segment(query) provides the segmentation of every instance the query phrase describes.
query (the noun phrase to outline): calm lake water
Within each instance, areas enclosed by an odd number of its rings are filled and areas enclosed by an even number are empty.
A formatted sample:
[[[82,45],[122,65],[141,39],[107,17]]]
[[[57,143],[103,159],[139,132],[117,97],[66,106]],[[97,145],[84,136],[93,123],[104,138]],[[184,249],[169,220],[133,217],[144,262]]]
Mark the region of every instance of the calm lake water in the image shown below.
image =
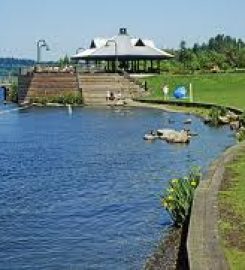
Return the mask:
[[[166,187],[169,178],[185,174],[192,165],[201,165],[205,167],[227,147],[235,142],[228,128],[210,128],[192,115],[193,122],[191,129],[200,134],[186,146],[168,144],[162,141],[151,143],[142,140],[144,133],[150,129],[165,128],[183,128],[182,122],[189,116],[150,109],[100,109],[80,108],[74,109],[71,116],[65,108],[33,108],[26,110],[0,114],[0,177],[1,181],[0,192],[0,269],[60,269],[141,269],[146,259],[154,250],[159,240],[172,223],[167,214],[160,206],[160,194]],[[168,124],[168,119],[174,120],[172,124]]]

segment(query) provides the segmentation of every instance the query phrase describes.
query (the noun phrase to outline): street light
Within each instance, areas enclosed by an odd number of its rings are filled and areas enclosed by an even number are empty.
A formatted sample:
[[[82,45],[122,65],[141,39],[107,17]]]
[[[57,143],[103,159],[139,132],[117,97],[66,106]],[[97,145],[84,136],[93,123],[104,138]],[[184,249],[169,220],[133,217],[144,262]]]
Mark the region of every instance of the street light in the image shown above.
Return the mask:
[[[117,47],[117,41],[113,39],[110,39],[109,41],[108,39],[105,46],[109,46],[110,43],[114,43],[115,45],[115,72],[117,72],[118,68],[118,47],[117,49],[118,45]]]
[[[37,63],[40,63],[41,59],[41,48],[45,48],[47,50],[45,51],[50,51],[50,49],[48,45],[44,39],[40,39],[42,40],[38,40],[37,45]]]

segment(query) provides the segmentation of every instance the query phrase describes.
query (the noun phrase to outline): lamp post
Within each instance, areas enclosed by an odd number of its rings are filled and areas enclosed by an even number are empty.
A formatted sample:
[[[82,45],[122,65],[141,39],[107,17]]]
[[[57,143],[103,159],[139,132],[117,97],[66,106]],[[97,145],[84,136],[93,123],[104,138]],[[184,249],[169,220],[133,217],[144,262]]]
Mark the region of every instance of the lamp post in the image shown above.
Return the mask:
[[[118,50],[117,46],[118,48],[117,41],[113,39],[110,40],[107,40],[106,45],[107,46],[109,46],[110,43],[114,43],[115,45],[115,72],[117,72],[118,68]]]
[[[40,63],[41,61],[41,48],[45,48],[47,50],[45,51],[50,51],[50,49],[48,45],[44,39],[40,39],[39,41],[38,39],[37,46],[37,63]]]

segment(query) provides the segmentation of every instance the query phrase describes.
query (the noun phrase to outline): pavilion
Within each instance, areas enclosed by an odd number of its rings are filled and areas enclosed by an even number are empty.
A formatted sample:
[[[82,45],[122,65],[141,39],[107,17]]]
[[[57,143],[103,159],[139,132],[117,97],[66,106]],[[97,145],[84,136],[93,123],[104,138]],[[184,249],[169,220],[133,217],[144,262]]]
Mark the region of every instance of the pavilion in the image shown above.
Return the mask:
[[[96,38],[92,40],[89,48],[80,52],[78,52],[70,58],[78,63],[82,63],[88,67],[94,66],[93,67],[102,69],[107,72],[113,72],[117,71],[122,70],[126,71],[130,73],[151,73],[160,72],[160,62],[163,60],[169,59],[174,56],[164,51],[157,48],[152,40],[147,40],[138,38],[134,38],[129,35],[126,28],[120,28],[118,35],[108,39],[104,38]]]

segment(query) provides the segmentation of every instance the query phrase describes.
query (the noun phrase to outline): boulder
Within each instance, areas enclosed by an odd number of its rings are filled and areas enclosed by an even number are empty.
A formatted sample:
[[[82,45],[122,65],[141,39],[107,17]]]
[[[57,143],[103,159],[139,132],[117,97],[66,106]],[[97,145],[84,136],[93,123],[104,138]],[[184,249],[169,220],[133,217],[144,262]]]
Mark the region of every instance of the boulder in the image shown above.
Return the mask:
[[[176,131],[172,129],[158,129],[157,132],[157,136],[158,134],[159,138],[164,139],[168,138],[170,135],[176,133]]]
[[[189,118],[187,119],[182,123],[187,124],[191,124],[192,123],[192,119]]]
[[[230,119],[226,116],[219,116],[218,119],[220,124],[229,124],[230,123]]]
[[[230,122],[230,129],[233,130],[238,130],[240,126],[240,125],[239,121],[232,121],[234,122]]]
[[[211,120],[209,117],[205,117],[203,121],[205,125],[206,124],[208,124],[212,121]]]
[[[189,143],[190,141],[190,137],[188,133],[188,131],[182,130],[183,131],[173,133],[167,138],[166,139],[167,142],[172,143]]]
[[[229,111],[226,116],[227,117],[229,118],[230,122],[237,121],[239,118],[240,117],[236,114],[230,111]]]
[[[175,130],[169,129],[164,129],[162,130],[157,130],[157,134],[161,140],[162,139],[165,140],[170,143],[189,143],[190,139],[190,134],[188,130],[181,130],[180,132]]]

